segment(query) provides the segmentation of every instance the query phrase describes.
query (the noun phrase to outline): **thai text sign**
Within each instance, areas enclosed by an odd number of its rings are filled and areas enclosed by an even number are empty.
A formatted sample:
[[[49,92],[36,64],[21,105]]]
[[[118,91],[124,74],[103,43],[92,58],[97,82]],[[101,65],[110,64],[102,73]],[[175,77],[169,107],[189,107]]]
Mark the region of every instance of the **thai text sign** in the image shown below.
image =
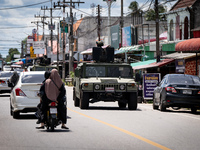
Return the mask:
[[[146,73],[148,74],[144,74],[143,77],[143,95],[144,99],[153,99],[153,93],[155,88],[160,81],[160,73]]]
[[[177,59],[176,61],[175,59],[176,73],[184,73],[185,71],[185,60],[183,59]]]

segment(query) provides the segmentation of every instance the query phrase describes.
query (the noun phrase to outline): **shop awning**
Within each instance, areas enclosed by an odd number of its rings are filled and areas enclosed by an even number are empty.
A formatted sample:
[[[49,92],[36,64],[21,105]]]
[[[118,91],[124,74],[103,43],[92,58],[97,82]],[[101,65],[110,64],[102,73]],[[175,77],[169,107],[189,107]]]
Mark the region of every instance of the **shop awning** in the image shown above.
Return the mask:
[[[167,55],[162,56],[162,58],[168,59],[166,58],[171,59],[187,59],[191,58],[196,57],[196,53],[184,53],[180,52],[182,53],[178,52],[174,52],[176,53],[172,53]],[[199,52],[198,55],[199,56],[200,56]]]
[[[200,38],[194,38],[192,39],[186,40],[178,43],[175,48],[176,51],[189,51],[192,52],[190,51],[195,52],[200,51]]]
[[[156,59],[153,60],[150,60],[142,62],[132,63],[131,65],[134,70],[136,70],[148,68],[161,67],[166,65],[174,61],[174,59],[163,59],[159,62],[157,64]]]
[[[126,52],[127,53],[135,51],[139,51],[143,50],[143,47],[140,45],[133,45],[135,46],[122,47],[118,50],[115,51],[115,55],[120,54],[122,54]]]

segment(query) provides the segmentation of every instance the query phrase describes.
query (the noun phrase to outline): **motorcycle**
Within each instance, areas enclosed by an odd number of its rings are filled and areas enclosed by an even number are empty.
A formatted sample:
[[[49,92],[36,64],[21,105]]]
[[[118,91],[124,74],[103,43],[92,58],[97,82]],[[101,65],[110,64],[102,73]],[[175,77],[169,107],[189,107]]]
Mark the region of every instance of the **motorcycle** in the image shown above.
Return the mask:
[[[55,102],[51,101],[48,106],[49,106],[47,110],[47,120],[45,124],[46,128],[49,130],[50,127],[51,131],[54,131],[54,128],[57,128],[55,127],[61,124],[61,121],[58,117],[58,112],[57,108],[58,104]]]

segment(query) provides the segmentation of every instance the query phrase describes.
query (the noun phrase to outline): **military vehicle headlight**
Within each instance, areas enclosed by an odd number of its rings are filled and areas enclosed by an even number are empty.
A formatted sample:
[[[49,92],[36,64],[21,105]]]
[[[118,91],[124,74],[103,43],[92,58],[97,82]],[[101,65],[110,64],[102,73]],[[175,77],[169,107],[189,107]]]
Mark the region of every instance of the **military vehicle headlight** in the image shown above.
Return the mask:
[[[124,90],[125,89],[125,85],[123,84],[122,84],[119,86],[120,90]]]
[[[100,89],[100,85],[98,84],[95,85],[95,90],[99,90]]]

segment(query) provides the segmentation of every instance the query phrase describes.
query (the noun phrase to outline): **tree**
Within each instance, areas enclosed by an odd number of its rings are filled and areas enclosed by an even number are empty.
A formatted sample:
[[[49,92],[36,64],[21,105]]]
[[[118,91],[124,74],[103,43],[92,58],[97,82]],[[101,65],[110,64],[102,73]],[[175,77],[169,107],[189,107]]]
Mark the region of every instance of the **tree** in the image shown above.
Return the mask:
[[[8,62],[9,61],[14,60],[14,54],[20,54],[20,53],[17,48],[10,48],[8,54],[10,55],[6,57],[6,61]]]
[[[151,9],[147,11],[145,15],[145,19],[148,21],[155,20],[156,19],[155,10],[153,9]],[[165,5],[159,5],[158,8],[159,13],[163,13],[167,11],[167,9]],[[162,18],[164,17],[161,15],[159,15],[160,20]]]
[[[131,2],[128,8],[133,12],[139,11],[138,10],[139,7],[138,2],[134,1],[132,2]]]

